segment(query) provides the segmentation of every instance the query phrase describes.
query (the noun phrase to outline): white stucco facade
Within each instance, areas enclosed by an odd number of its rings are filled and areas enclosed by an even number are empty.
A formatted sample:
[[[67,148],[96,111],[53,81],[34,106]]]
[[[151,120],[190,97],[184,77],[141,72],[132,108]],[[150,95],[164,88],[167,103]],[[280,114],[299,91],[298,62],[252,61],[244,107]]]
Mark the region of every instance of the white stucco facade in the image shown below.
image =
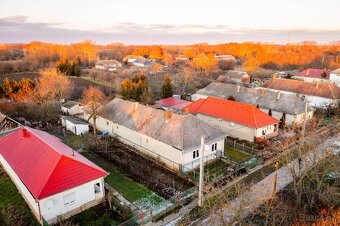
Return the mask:
[[[176,171],[181,171],[184,167],[187,171],[198,165],[190,164],[197,160],[193,155],[193,151],[197,150],[201,147],[193,147],[188,150],[181,150],[171,146],[158,140],[135,131],[112,122],[99,116],[96,121],[96,128],[101,131],[108,131],[111,136],[114,136],[124,143],[140,151],[145,154],[150,156],[162,162],[169,168]],[[217,143],[217,149],[213,151],[205,153],[206,161],[210,160],[217,157],[217,152],[224,150],[224,141],[225,137],[220,137],[215,140],[205,144],[210,145]],[[91,119],[89,123],[94,123]]]
[[[217,127],[223,131],[229,134],[229,136],[236,138],[253,142],[255,137],[264,138],[269,138],[277,135],[278,130],[276,125],[275,124],[266,126],[262,128],[255,128],[239,124],[234,122],[228,121],[203,114],[199,113],[195,116],[202,120],[212,125]]]
[[[75,123],[67,119],[68,118],[61,118],[62,124],[62,126],[66,128],[67,130],[72,132],[73,133],[77,135],[85,134],[85,133],[89,132],[89,126],[88,124],[84,122],[84,124]]]
[[[76,105],[74,106],[70,108],[69,108],[62,106],[61,109],[63,113],[69,115],[73,115],[80,114],[82,111],[80,105]]]
[[[332,82],[336,85],[340,87],[340,74],[336,73],[332,73],[331,71],[330,76],[330,78],[329,78],[331,82]]]
[[[32,212],[41,224],[43,218],[50,224],[56,223],[58,217],[62,219],[66,219],[71,216],[81,212],[85,210],[102,202],[105,194],[104,187],[104,178],[100,178],[81,185],[68,190],[45,198],[40,200],[35,199],[11,167],[4,158],[0,154],[0,162],[2,166],[13,182],[19,191],[30,208]]]

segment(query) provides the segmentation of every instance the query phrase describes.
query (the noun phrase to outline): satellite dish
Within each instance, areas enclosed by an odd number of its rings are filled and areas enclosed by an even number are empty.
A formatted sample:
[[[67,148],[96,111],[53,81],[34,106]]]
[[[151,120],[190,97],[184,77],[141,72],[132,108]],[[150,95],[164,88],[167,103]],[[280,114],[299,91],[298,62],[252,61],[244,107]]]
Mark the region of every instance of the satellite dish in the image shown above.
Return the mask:
[[[45,203],[45,207],[48,209],[51,209],[54,205],[54,204],[53,200],[49,199],[51,200],[47,200]]]

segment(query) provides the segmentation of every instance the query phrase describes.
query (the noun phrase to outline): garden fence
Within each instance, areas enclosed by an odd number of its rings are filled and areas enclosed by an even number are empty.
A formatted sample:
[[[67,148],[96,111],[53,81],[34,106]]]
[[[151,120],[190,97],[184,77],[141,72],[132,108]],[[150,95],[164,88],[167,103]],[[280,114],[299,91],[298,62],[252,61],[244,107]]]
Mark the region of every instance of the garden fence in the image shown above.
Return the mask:
[[[239,150],[246,152],[252,155],[256,154],[258,151],[258,149],[254,148],[255,147],[245,145],[244,143],[242,144],[239,143],[235,141],[237,140],[226,140],[225,143],[226,146]]]
[[[120,226],[130,226],[143,225],[151,222],[155,222],[163,216],[174,210],[174,209],[182,207],[185,204],[194,196],[198,194],[198,188],[199,187],[195,186],[183,192],[180,192],[173,196],[169,199],[165,201],[161,208],[157,209],[151,209],[148,211],[142,211],[141,210],[139,214],[134,213],[132,217],[126,221],[120,224]]]

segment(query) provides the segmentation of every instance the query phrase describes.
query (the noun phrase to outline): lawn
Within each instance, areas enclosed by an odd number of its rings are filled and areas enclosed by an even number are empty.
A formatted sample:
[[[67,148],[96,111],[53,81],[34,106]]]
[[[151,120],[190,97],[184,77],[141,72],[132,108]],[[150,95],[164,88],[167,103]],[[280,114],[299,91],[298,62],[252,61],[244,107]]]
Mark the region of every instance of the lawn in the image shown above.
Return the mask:
[[[205,177],[208,177],[209,175],[209,180],[214,178],[218,176],[221,176],[227,173],[227,169],[231,165],[219,159],[218,159],[204,166],[204,173]],[[199,180],[200,170],[201,169],[197,168],[194,170],[189,172],[189,175],[194,179],[198,181]]]
[[[227,146],[225,146],[225,150],[224,152],[225,156],[229,157],[231,160],[237,163],[243,162],[244,161],[248,159],[251,155],[247,153],[237,150]]]
[[[116,190],[126,199],[132,203],[145,213],[147,214],[152,207],[153,213],[156,214],[161,211],[168,206],[169,206],[169,202],[146,187],[134,181],[129,178],[123,173],[119,171],[113,164],[90,152],[83,152],[81,154],[105,170],[110,173],[105,179],[108,184]]]
[[[40,225],[36,219],[28,206],[18,191],[14,184],[0,166],[0,225],[14,225],[14,221],[16,225]]]

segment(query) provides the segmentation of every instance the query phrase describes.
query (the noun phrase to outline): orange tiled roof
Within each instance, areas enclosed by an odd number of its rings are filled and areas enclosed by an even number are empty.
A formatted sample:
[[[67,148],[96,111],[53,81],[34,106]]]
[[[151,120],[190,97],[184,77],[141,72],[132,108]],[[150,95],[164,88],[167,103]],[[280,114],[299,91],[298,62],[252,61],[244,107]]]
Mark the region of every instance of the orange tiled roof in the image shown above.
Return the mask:
[[[227,100],[222,99],[213,97],[209,97],[206,99],[200,99],[187,106],[189,112],[194,114],[199,113],[222,119],[247,126],[255,128],[259,128],[270,125],[275,124],[279,122],[278,120],[268,115],[257,108],[255,106],[239,102]]]

